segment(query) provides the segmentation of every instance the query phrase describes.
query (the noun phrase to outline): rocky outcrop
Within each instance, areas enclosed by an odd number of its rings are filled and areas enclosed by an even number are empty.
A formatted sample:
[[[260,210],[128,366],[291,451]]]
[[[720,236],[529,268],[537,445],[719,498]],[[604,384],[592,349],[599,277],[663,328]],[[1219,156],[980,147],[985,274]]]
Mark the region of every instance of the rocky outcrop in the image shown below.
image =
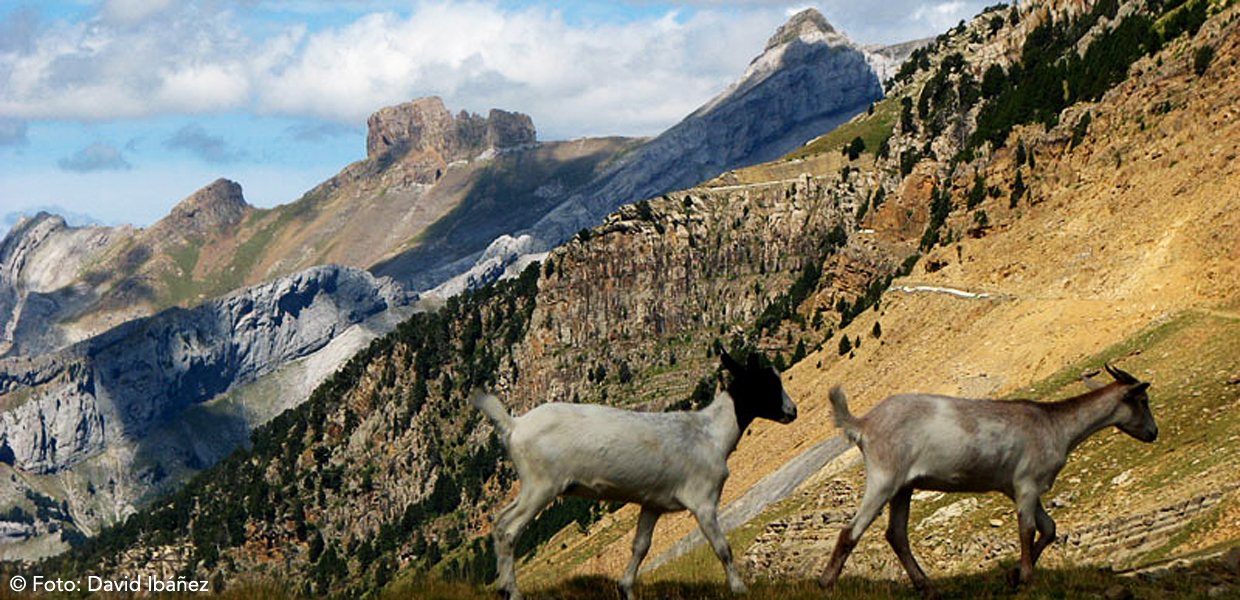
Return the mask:
[[[220,233],[239,224],[251,207],[244,199],[241,186],[235,182],[220,178],[190,196],[174,207],[170,214],[158,222],[151,228],[152,238],[156,240],[164,239],[168,236],[190,237],[194,236],[203,238]]]
[[[530,117],[523,114],[492,109],[486,118],[463,111],[454,117],[438,97],[429,97],[379,110],[368,118],[367,153],[369,158],[403,158],[404,162],[416,164],[419,183],[433,183],[441,177],[448,164],[460,160],[470,160],[488,151],[494,151],[531,145],[536,142],[536,132]]]
[[[135,320],[59,352],[34,359],[10,359],[0,362],[0,407],[0,451],[12,465],[26,471],[45,473],[61,470],[104,450],[111,442],[141,438],[148,430],[192,405],[208,400],[240,383],[254,380],[287,362],[321,348],[346,327],[390,307],[409,302],[400,287],[353,269],[326,265],[226,296],[192,309],[170,309],[151,317]]]
[[[131,227],[69,227],[61,217],[41,212],[36,216],[20,220],[0,242],[0,356],[37,353],[72,342],[71,335],[54,323],[98,298],[97,292],[89,283],[78,280],[80,273],[117,241],[134,232]]]

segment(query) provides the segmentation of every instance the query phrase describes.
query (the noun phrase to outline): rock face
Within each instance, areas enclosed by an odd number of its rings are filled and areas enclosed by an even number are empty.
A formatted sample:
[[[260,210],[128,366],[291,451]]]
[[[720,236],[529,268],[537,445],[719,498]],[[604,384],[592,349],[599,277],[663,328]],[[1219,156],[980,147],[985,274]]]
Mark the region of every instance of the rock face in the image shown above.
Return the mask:
[[[155,224],[151,230],[157,240],[169,235],[183,237],[195,236],[203,238],[220,233],[228,228],[236,226],[251,208],[242,195],[242,187],[235,182],[220,178],[190,196],[174,207],[170,214]]]
[[[92,290],[77,279],[80,272],[117,240],[132,233],[132,228],[91,226],[76,228],[67,226],[62,217],[40,212],[37,216],[20,220],[0,242],[0,355],[36,352],[64,345],[67,336],[61,329],[52,326],[53,322],[97,298]]]
[[[14,358],[0,362],[0,454],[10,464],[27,472],[55,473],[99,452],[115,441],[140,439],[148,430],[190,406],[209,399],[242,382],[251,381],[289,361],[321,348],[344,328],[380,311],[409,302],[398,286],[353,269],[331,266],[319,267],[226,296],[192,309],[170,309],[148,318],[132,321],[64,350],[34,359]]]
[[[550,249],[584,228],[594,226],[619,206],[691,186],[726,171],[775,159],[861,112],[884,94],[878,76],[870,66],[868,53],[834,30],[818,12],[810,8],[794,16],[771,37],[764,52],[754,59],[743,76],[724,91],[658,137],[617,160],[586,185],[567,194],[567,199],[527,230],[512,233],[512,237],[529,236],[536,242],[528,244],[536,253]],[[484,253],[489,259],[512,245],[505,240],[496,240],[496,247],[474,250],[436,270],[410,268],[411,262],[393,261],[376,267],[375,272],[393,277],[417,289],[425,289],[470,268]]]
[[[500,150],[532,145],[536,140],[536,131],[529,115],[492,109],[486,118],[462,110],[455,118],[447,109],[439,97],[429,97],[379,110],[368,119],[367,152],[369,158],[408,154],[420,166],[419,183],[432,183],[441,177],[448,164],[458,160],[469,160],[489,150]]]

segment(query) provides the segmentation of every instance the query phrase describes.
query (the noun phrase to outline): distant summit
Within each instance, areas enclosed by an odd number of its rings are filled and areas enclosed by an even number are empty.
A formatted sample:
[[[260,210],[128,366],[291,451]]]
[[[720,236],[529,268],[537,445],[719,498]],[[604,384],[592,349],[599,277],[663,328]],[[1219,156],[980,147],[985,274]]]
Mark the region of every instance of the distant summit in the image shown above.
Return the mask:
[[[524,114],[494,109],[485,117],[462,110],[456,117],[452,115],[439,97],[432,96],[393,106],[382,108],[368,118],[367,155],[372,158],[388,152],[413,150],[436,151],[451,159],[466,158],[487,149],[501,149],[535,143],[536,132],[530,116]]]
[[[826,34],[833,34],[837,32],[824,17],[816,10],[812,8],[808,8],[794,15],[790,20],[780,27],[768,41],[765,50],[770,50],[775,47],[803,37]]]
[[[244,198],[241,186],[236,182],[223,178],[219,178],[191,195],[175,206],[171,212],[152,227],[152,231],[185,236],[207,237],[239,224],[247,212],[252,208]]]

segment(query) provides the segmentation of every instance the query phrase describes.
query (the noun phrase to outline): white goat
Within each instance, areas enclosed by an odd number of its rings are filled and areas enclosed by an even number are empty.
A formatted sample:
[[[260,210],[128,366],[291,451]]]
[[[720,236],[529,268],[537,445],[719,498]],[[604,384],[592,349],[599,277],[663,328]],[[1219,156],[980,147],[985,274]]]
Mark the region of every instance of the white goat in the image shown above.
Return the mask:
[[[1071,451],[1094,433],[1113,425],[1141,442],[1154,442],[1159,431],[1148,405],[1148,384],[1108,364],[1106,369],[1116,381],[1106,385],[1086,380],[1091,392],[1056,402],[973,400],[926,394],[897,395],[885,399],[862,418],[855,418],[848,410],[846,397],[837,385],[829,391],[836,424],[863,451],[866,480],[864,497],[853,519],[840,533],[829,562],[818,581],[825,590],[833,587],[850,552],[886,503],[891,502],[886,538],[916,587],[931,596],[938,595],[911,553],[906,532],[913,489],[953,492],[1002,492],[1017,503],[1021,562],[1007,574],[1010,584],[1029,583],[1041,552],[1055,539],[1055,523],[1041,505],[1040,496],[1049,490]]]
[[[638,568],[648,551],[654,526],[662,513],[689,509],[724,567],[732,592],[745,593],[745,585],[733,566],[729,545],[717,521],[718,501],[728,473],[726,461],[748,425],[758,416],[786,424],[796,418],[796,407],[783,389],[778,371],[760,366],[754,353],[743,367],[725,353],[720,358],[734,378],[727,391],[718,393],[710,405],[696,412],[642,413],[603,406],[556,403],[543,404],[514,420],[494,395],[476,392],[470,401],[494,423],[515,465],[522,485],[517,498],[497,514],[493,536],[498,568],[498,587],[513,599],[521,598],[515,575],[513,545],[521,530],[557,496],[564,495],[637,503],[642,506],[633,543],[633,556],[617,587],[625,600],[630,600]]]

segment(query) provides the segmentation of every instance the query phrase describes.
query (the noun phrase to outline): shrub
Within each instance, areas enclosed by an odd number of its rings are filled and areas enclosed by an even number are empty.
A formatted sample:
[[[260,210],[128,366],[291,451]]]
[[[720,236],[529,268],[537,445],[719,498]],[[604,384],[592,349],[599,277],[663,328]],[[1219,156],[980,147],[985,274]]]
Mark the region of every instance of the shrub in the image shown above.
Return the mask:
[[[1194,52],[1193,59],[1193,72],[1198,76],[1203,75],[1208,68],[1215,55],[1214,47],[1207,45],[1203,45]]]
[[[967,199],[967,208],[970,209],[974,208],[984,200],[986,194],[985,181],[980,172],[975,175],[973,187],[969,191]]]
[[[1074,148],[1080,144],[1084,139],[1085,135],[1088,133],[1088,129],[1092,121],[1092,117],[1089,113],[1085,113],[1080,119],[1073,129],[1073,133],[1070,144],[1070,148]]]
[[[913,116],[913,102],[910,97],[906,96],[901,99],[901,131],[906,134],[916,132],[916,128]]]
[[[993,98],[999,95],[1003,91],[1007,81],[1007,76],[1005,71],[999,64],[995,63],[988,67],[983,76],[981,88],[982,96],[987,99]]]
[[[1011,192],[1009,208],[1016,208],[1020,198],[1026,193],[1026,187],[1023,181],[1022,173],[1018,169],[1016,176]]]
[[[913,169],[916,165],[920,158],[918,151],[914,148],[910,148],[903,151],[900,156],[900,172],[901,176],[906,176],[911,173]]]
[[[846,148],[845,152],[850,160],[856,160],[866,148],[864,140],[860,136],[856,136]]]

